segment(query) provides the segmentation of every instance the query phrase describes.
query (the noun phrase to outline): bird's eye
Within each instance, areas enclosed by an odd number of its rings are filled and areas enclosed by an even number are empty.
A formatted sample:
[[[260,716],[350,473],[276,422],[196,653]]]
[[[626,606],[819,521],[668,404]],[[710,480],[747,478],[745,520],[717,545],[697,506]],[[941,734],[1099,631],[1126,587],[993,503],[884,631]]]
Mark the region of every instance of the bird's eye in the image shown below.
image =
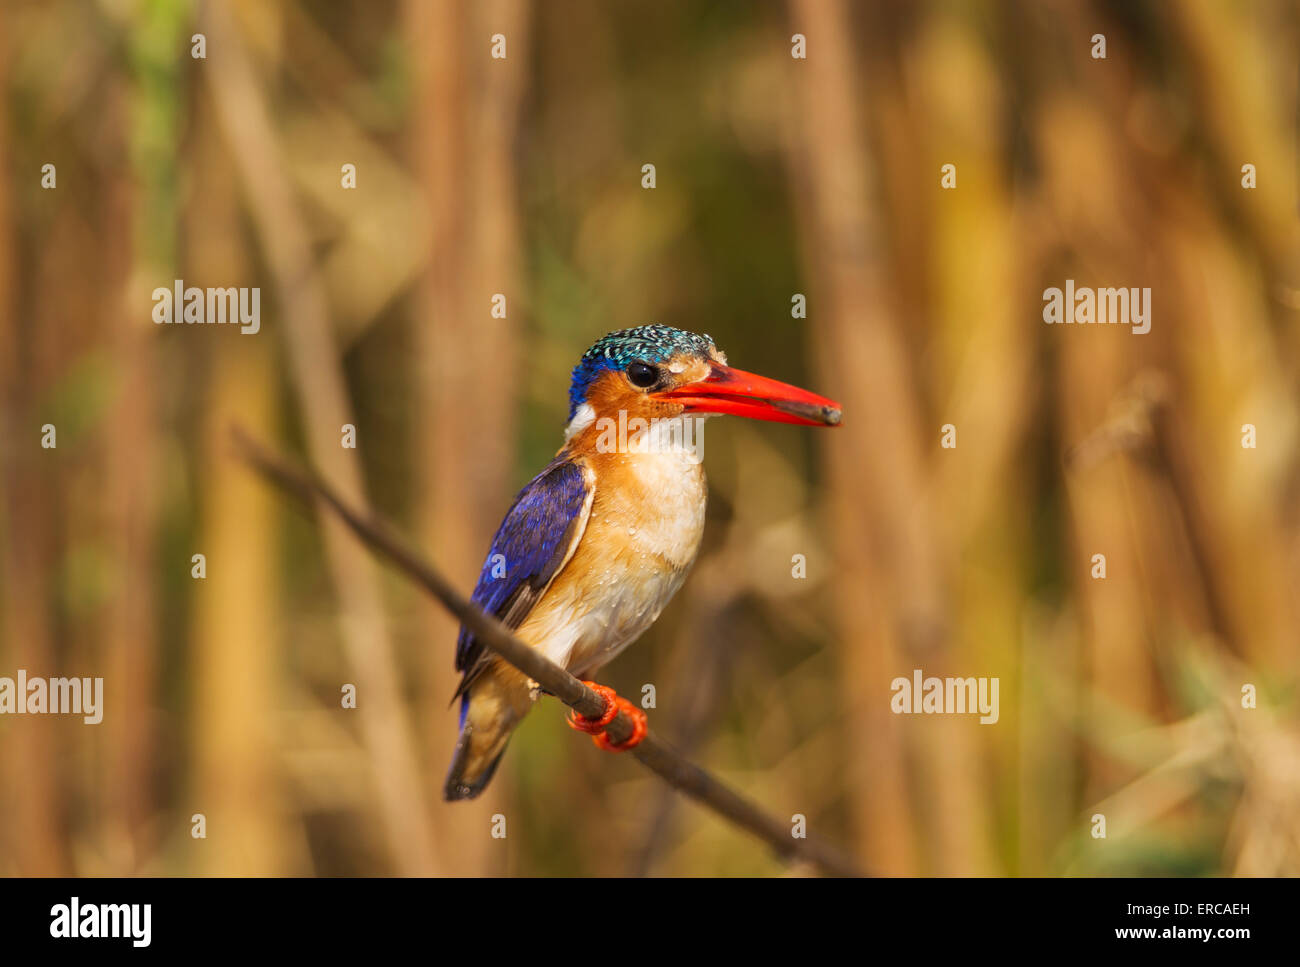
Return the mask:
[[[659,372],[653,365],[638,361],[630,364],[626,371],[630,382],[635,386],[642,388],[647,388],[655,384],[659,378]]]

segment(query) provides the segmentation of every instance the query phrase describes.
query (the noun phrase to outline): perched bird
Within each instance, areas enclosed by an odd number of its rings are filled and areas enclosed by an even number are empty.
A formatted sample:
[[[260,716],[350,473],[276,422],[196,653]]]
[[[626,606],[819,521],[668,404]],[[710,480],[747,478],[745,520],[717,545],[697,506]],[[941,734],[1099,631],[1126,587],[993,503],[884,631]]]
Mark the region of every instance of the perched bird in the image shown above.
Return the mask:
[[[840,422],[840,405],[802,389],[729,367],[711,338],[665,326],[653,325],[611,332],[588,349],[573,372],[565,442],[551,463],[519,492],[495,536],[471,599],[527,643],[580,678],[591,675],[651,626],[683,581],[696,556],[704,526],[707,486],[700,458],[701,427],[708,414],[733,414],[777,422],[834,426]],[[460,732],[444,789],[447,800],[475,798],[491,780],[512,732],[539,696],[535,682],[488,651],[462,626],[457,646],[456,669],[464,673],[455,697],[460,697]],[[644,713],[621,701],[642,728],[625,744],[629,748],[643,733]]]

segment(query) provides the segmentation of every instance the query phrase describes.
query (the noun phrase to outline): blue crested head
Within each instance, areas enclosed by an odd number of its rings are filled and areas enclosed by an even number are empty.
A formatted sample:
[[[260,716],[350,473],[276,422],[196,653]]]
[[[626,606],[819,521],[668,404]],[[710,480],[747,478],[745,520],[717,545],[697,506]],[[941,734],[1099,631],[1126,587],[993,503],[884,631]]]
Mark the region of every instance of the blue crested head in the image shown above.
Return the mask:
[[[601,338],[586,351],[573,371],[570,395],[569,420],[586,398],[591,384],[600,374],[608,370],[624,370],[631,364],[638,361],[655,365],[661,364],[673,357],[684,354],[707,358],[716,348],[711,337],[661,325],[647,325],[612,332]]]

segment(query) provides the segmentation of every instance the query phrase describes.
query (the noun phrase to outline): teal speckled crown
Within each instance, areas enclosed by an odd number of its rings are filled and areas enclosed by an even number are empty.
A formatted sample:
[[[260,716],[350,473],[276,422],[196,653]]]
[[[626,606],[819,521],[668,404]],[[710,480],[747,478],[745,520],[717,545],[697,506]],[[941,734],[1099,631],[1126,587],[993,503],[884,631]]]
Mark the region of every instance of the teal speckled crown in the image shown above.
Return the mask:
[[[585,400],[591,383],[601,373],[607,370],[621,370],[637,360],[658,365],[679,354],[707,357],[716,347],[711,337],[661,325],[646,325],[612,332],[601,338],[586,351],[573,372],[570,394],[569,420]]]

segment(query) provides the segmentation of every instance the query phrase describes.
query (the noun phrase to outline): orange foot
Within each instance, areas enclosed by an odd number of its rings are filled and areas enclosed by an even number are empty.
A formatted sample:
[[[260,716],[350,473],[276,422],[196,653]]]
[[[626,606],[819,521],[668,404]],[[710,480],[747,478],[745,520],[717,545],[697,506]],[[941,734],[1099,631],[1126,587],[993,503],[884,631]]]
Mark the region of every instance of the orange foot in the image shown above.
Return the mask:
[[[647,719],[643,711],[616,693],[612,688],[590,681],[584,681],[585,685],[602,696],[606,704],[605,712],[598,718],[589,718],[571,709],[566,720],[571,728],[591,734],[597,747],[611,752],[622,752],[633,748],[643,740],[648,731]],[[633,725],[631,735],[621,743],[614,743],[605,732],[606,727],[622,712]]]

